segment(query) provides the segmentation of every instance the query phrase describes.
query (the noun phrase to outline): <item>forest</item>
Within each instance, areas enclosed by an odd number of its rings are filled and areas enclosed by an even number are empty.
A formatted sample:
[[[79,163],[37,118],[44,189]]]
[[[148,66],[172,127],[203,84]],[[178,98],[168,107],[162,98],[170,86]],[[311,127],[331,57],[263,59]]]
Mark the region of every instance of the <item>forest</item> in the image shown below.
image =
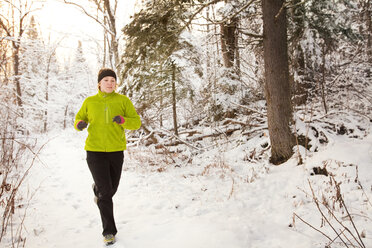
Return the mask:
[[[298,191],[291,201],[291,213],[284,227],[306,235],[309,241],[301,247],[367,247],[372,244],[372,180],[371,176],[372,148],[372,3],[368,0],[133,0],[133,10],[127,22],[123,21],[124,2],[117,0],[0,0],[0,142],[0,247],[37,247],[26,224],[35,198],[39,191],[29,192],[28,182],[33,180],[32,171],[44,164],[53,163],[42,159],[44,151],[55,136],[72,137],[75,116],[85,98],[97,93],[96,76],[100,68],[113,68],[118,74],[118,92],[130,97],[143,123],[139,130],[127,132],[128,150],[126,171],[145,175],[175,173],[182,170],[185,179],[194,176],[228,189],[225,201],[247,194],[252,186],[266,194],[256,183],[270,177],[274,172],[287,173],[293,187]],[[39,12],[52,1],[75,11],[98,27],[94,40],[95,50],[87,46],[86,41],[66,34],[76,44],[64,58],[59,57],[62,41],[45,38],[48,31],[42,29]],[[271,243],[251,243],[247,241],[229,247],[268,247]],[[282,236],[281,242],[271,247],[291,247]],[[296,186],[296,175],[302,177],[306,185]],[[321,220],[321,224],[311,224],[305,218]],[[221,247],[204,243],[204,247]],[[86,55],[96,58],[93,63]],[[356,155],[364,149],[363,156]],[[56,155],[63,151],[53,150]],[[303,173],[295,172],[302,167]]]

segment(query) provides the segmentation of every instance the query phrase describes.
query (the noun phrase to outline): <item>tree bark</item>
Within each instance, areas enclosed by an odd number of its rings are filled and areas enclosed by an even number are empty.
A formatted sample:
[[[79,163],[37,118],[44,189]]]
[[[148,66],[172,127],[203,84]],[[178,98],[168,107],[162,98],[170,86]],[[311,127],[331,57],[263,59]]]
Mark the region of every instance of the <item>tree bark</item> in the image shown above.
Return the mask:
[[[44,119],[44,133],[48,132],[47,131],[48,115],[48,110],[49,92],[49,76],[50,68],[51,58],[50,56],[48,63],[46,74],[46,81],[45,98],[45,102]]]
[[[326,71],[325,67],[326,59],[326,44],[323,44],[322,53],[323,57],[322,58],[322,79],[321,81],[319,80],[321,94],[323,106],[326,114],[328,113],[326,101],[325,94],[325,75]]]
[[[68,105],[66,105],[64,115],[64,125],[63,123],[64,128],[62,129],[66,129],[67,125],[67,117],[68,109]]]
[[[372,27],[371,16],[372,14],[370,10],[371,2],[371,0],[368,0],[368,2],[366,2],[365,13],[366,18],[367,34],[367,52],[368,58],[370,63],[372,63]]]
[[[14,81],[16,88],[16,98],[18,107],[22,107],[23,104],[22,99],[22,94],[21,89],[19,75],[20,77],[19,67],[20,63],[19,58],[19,45],[14,45],[14,54],[13,52],[14,62],[13,66],[14,74]],[[15,43],[14,41],[13,43]]]
[[[265,89],[267,105],[267,113],[268,123],[271,145],[271,155],[270,162],[277,165],[287,161],[293,153],[292,148],[295,144],[294,139],[294,135],[291,133],[290,126],[292,118],[291,97],[289,79],[289,75],[287,47],[286,9],[282,5],[286,2],[283,0],[262,0],[263,15],[264,49],[265,81]]]
[[[224,64],[226,68],[230,68],[234,66],[235,57],[236,45],[236,39],[237,19],[235,18],[228,23],[222,23],[220,24],[221,34],[221,46]]]
[[[173,114],[174,132],[177,137],[178,135],[178,131],[177,116],[176,99],[176,95],[175,78],[175,72],[176,68],[174,64],[172,64],[172,100]]]
[[[117,38],[116,24],[116,20],[114,14],[111,9],[110,1],[109,0],[105,0],[104,3],[107,14],[109,21],[110,28],[111,32],[111,43],[110,45],[114,62],[115,67],[118,72],[119,70],[119,52]]]

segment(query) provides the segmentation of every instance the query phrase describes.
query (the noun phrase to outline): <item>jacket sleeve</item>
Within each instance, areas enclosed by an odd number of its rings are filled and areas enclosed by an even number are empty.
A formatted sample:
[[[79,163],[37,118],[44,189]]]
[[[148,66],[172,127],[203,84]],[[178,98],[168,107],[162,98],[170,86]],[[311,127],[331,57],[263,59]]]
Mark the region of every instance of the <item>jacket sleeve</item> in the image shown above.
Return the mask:
[[[83,103],[82,107],[80,109],[76,115],[74,124],[74,128],[78,131],[82,131],[78,129],[77,130],[77,125],[80,121],[84,121],[84,122],[88,123],[87,112],[87,106],[86,99]]]
[[[140,128],[141,126],[141,121],[140,117],[137,113],[131,101],[126,97],[124,104],[125,110],[124,116],[123,116],[125,121],[123,125],[123,128],[130,130],[136,130]]]

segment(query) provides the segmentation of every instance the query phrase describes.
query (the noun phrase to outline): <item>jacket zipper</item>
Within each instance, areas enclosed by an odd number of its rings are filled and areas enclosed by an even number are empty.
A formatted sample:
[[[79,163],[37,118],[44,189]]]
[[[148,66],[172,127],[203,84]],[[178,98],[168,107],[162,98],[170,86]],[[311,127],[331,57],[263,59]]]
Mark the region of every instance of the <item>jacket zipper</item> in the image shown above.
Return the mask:
[[[108,121],[108,108],[106,99],[104,99],[105,105],[105,110],[104,108],[105,114],[105,122],[106,124],[110,123]],[[107,144],[105,144],[105,152],[107,152]],[[106,139],[105,139],[107,142],[107,135],[106,133]]]
[[[108,107],[106,103],[105,104],[105,123],[108,124],[109,123],[108,116]]]

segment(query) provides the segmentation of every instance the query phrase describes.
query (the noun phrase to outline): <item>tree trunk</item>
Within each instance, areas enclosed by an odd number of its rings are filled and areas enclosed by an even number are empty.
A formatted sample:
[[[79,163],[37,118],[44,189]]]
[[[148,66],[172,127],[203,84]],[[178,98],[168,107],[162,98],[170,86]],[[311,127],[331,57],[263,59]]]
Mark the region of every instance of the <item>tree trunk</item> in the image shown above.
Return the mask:
[[[268,125],[271,144],[271,155],[270,162],[277,165],[287,161],[293,153],[292,148],[295,144],[294,139],[294,135],[291,133],[290,126],[292,118],[291,97],[289,78],[287,43],[286,10],[282,7],[285,2],[284,0],[262,0],[263,15],[264,49],[265,81],[266,81],[265,88],[266,93]]]
[[[178,127],[177,120],[176,97],[175,77],[175,72],[176,68],[174,64],[172,64],[172,99],[173,115],[174,131],[176,136],[178,136]]]
[[[47,131],[48,115],[48,109],[49,91],[49,74],[50,68],[51,58],[50,56],[47,69],[46,74],[46,80],[45,103],[44,120],[44,133],[48,132]]]
[[[163,107],[163,89],[160,89],[160,109],[164,108]],[[160,125],[161,129],[163,126],[163,114],[161,110],[160,112],[160,118],[159,116]]]
[[[367,52],[368,58],[370,63],[372,63],[372,27],[371,16],[372,14],[370,10],[371,4],[371,0],[368,0],[368,2],[366,2],[366,8],[365,14],[366,18],[367,34]]]
[[[14,61],[13,67],[14,71],[14,80],[16,88],[16,98],[18,106],[18,107],[22,107],[23,104],[22,99],[22,94],[21,89],[19,75],[20,77],[19,68],[19,45],[14,45],[14,55],[13,53]]]
[[[238,44],[239,40],[239,33],[237,32],[235,32],[235,52],[236,68],[236,72],[239,78],[240,78],[241,74],[241,67],[240,69],[241,65],[240,59],[239,42]]]
[[[67,127],[67,117],[68,109],[68,105],[66,105],[64,115],[64,126],[63,124],[65,130]]]
[[[230,68],[234,66],[236,46],[236,40],[235,42],[236,37],[237,23],[237,19],[235,18],[228,23],[222,23],[220,24],[221,32],[221,46],[224,64],[226,68]]]
[[[113,61],[116,70],[119,71],[119,52],[117,38],[116,23],[116,19],[113,12],[112,13],[111,5],[109,0],[104,0],[105,9],[107,13],[107,16],[109,20],[109,25],[111,33],[111,42],[110,46],[111,58],[113,55]]]
[[[321,94],[323,106],[326,114],[327,114],[328,110],[327,111],[327,106],[325,96],[325,71],[326,71],[325,67],[326,59],[325,61],[326,55],[326,51],[325,46],[327,45],[323,44],[322,55],[323,55],[322,62],[322,80],[319,80]]]

